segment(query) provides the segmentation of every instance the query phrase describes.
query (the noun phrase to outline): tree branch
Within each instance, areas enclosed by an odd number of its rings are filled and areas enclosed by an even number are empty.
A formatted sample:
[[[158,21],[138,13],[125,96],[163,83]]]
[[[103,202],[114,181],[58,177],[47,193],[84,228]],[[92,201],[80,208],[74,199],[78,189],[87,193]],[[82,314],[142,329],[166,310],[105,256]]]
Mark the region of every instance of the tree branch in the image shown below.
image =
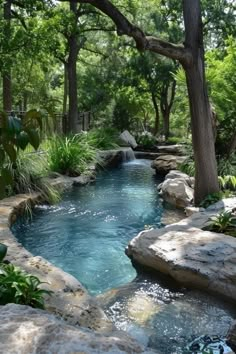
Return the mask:
[[[69,0],[72,2],[85,3],[90,4],[108,16],[115,24],[117,29],[117,33],[119,36],[126,35],[133,38],[135,40],[137,49],[141,51],[148,50],[165,56],[169,58],[175,59],[180,61],[182,65],[188,65],[192,60],[192,55],[190,51],[182,46],[173,44],[151,36],[146,36],[142,30],[138,27],[132,24],[119,10],[116,6],[112,4],[110,0]],[[62,1],[67,1],[65,0],[59,0]]]

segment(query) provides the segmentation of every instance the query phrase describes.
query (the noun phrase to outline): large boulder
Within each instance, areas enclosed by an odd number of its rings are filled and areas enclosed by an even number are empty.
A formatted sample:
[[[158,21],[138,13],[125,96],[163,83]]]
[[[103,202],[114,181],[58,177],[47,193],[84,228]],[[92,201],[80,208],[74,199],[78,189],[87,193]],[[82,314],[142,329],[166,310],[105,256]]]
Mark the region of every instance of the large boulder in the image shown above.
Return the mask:
[[[236,352],[236,321],[235,321],[229,331],[227,338],[227,342],[230,347]]]
[[[174,225],[168,226],[162,229],[146,231],[142,232],[129,243],[126,253],[136,262],[142,265],[150,267],[158,271],[168,275],[184,285],[191,287],[209,291],[216,295],[217,294],[235,301],[236,297],[236,240],[234,237],[202,230],[198,228],[203,226],[212,214],[204,212],[195,214],[192,217],[185,219]]]
[[[161,189],[160,194],[163,199],[170,204],[173,205],[178,208],[184,208],[191,205],[193,201],[194,194],[194,190],[189,186],[185,178],[176,178],[174,179],[168,179],[164,181],[161,185]]]
[[[0,307],[0,353],[14,354],[17,353],[36,353],[40,354],[47,353],[67,354],[76,353],[90,354],[95,353],[110,353],[114,354],[129,353],[155,353],[152,351],[146,350],[133,339],[120,332],[117,331],[110,335],[111,336],[95,333],[88,329],[71,326],[44,311],[24,306],[12,304]]]
[[[121,142],[122,146],[129,146],[135,149],[138,146],[136,141],[134,137],[126,130],[120,134],[119,138]]]
[[[158,174],[165,175],[172,170],[176,170],[179,164],[183,163],[186,159],[186,157],[185,156],[169,155],[161,155],[152,162],[151,167],[156,170],[157,175]]]

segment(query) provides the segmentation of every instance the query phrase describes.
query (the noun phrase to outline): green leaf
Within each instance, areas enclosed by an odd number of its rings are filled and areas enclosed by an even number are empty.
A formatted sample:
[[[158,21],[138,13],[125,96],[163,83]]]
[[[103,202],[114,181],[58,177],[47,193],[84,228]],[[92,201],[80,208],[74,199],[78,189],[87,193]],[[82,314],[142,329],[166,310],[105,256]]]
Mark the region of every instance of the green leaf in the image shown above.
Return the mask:
[[[6,188],[5,182],[2,176],[0,176],[0,199],[3,199],[4,198],[6,194],[5,191],[5,186]]]
[[[27,128],[30,128],[36,125],[34,123],[36,122],[38,127],[42,130],[42,116],[40,112],[34,109],[33,109],[29,111],[25,114],[25,115],[23,119],[24,126]]]
[[[5,185],[13,185],[13,177],[10,169],[6,167],[7,168],[3,168],[2,171],[2,178],[4,179]]]
[[[14,162],[12,163],[16,162],[17,154],[15,149],[13,145],[9,143],[4,143],[3,146],[5,151],[8,155],[10,158],[11,162]]]
[[[21,148],[22,150],[26,150],[25,149],[29,142],[29,138],[28,134],[24,131],[21,131],[19,135],[17,137],[16,142],[17,146]]]
[[[21,121],[18,117],[14,116],[9,116],[8,118],[8,122],[7,129],[9,133],[13,135],[19,133],[21,129]]]
[[[5,257],[7,253],[7,246],[1,243],[0,244],[0,262],[2,262]]]
[[[3,148],[1,146],[0,151],[0,164],[1,166],[4,162],[5,158],[5,152]]]
[[[30,129],[26,131],[28,132],[27,133],[29,138],[29,143],[33,146],[35,150],[37,150],[40,144],[40,139],[38,131],[34,129]]]

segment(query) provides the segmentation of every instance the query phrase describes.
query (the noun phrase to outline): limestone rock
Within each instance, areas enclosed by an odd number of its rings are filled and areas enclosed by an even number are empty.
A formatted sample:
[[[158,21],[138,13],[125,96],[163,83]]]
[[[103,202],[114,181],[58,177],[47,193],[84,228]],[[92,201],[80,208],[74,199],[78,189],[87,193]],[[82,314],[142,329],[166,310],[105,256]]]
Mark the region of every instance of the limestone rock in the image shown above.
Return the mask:
[[[183,145],[177,144],[173,145],[168,145],[158,146],[157,149],[159,153],[166,154],[172,154],[181,155],[183,152]]]
[[[136,141],[134,137],[126,130],[120,134],[119,138],[121,141],[125,146],[129,146],[133,148],[136,148],[138,146]]]
[[[201,230],[191,225],[202,224],[207,218],[207,214],[202,213],[201,217],[196,214],[190,218],[182,221],[177,224],[166,227],[162,229],[146,231],[142,232],[130,242],[126,251],[128,255],[137,262],[141,264],[152,268],[158,271],[168,275],[184,285],[209,291],[215,294],[222,295],[235,301],[236,297],[236,240],[234,237]]]
[[[12,304],[0,307],[0,353],[14,354],[17,353],[32,353],[38,354],[49,353],[62,354],[81,353],[85,354],[100,353],[110,353],[114,354],[129,353],[155,353],[152,351],[147,351],[133,339],[117,331],[109,336],[99,334],[87,329],[71,326],[44,311],[24,306]]]
[[[190,183],[190,179],[189,175],[178,170],[172,170],[165,176],[165,180],[169,179],[173,179],[180,178],[184,179]]]
[[[230,347],[236,352],[236,321],[235,321],[229,331],[227,338],[227,342]]]
[[[206,209],[202,208],[189,206],[185,208],[185,213],[187,217],[193,215],[193,214],[198,213],[205,210]]]
[[[161,186],[161,190],[160,194],[163,199],[170,204],[180,208],[184,208],[188,206],[193,202],[194,190],[190,187],[189,186],[184,178],[177,178],[173,179],[167,179],[163,182]]]
[[[186,158],[185,156],[169,155],[162,155],[153,161],[151,167],[155,169],[157,174],[159,174],[166,175],[169,171],[177,169],[178,165],[184,162]]]

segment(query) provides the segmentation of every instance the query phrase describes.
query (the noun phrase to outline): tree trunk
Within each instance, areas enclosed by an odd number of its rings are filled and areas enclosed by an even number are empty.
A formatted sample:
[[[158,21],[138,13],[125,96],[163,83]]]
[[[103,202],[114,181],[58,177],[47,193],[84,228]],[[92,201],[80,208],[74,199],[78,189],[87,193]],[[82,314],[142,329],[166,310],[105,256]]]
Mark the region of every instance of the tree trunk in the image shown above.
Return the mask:
[[[68,90],[68,65],[65,61],[64,63],[64,85],[63,102],[62,120],[62,133],[66,135],[68,131],[68,121],[67,108]]]
[[[78,114],[78,109],[77,86],[77,74],[76,65],[78,53],[77,35],[73,30],[68,40],[69,49],[68,64],[68,87],[69,101],[68,124],[68,128],[69,132],[75,133],[77,132]],[[72,11],[74,15],[76,21],[77,3],[70,2],[70,11]]]
[[[160,116],[159,109],[158,105],[157,100],[154,93],[152,93],[152,99],[153,105],[155,112],[155,120],[154,131],[154,135],[157,135],[159,131],[160,121]]]
[[[4,69],[2,76],[3,80],[3,110],[5,111],[9,111],[9,113],[12,109],[12,100],[11,79],[11,70],[11,68]],[[4,40],[9,44],[10,40],[11,26],[11,5],[12,1],[11,0],[7,0],[4,4],[4,19],[5,23],[4,28]]]
[[[196,206],[209,194],[218,192],[219,188],[216,163],[211,111],[207,91],[205,80],[204,57],[202,27],[200,1],[192,0],[183,0],[183,4],[185,28],[185,47],[191,50],[192,54],[192,62],[184,66],[186,77],[190,104],[191,120],[192,135],[195,165],[195,190],[194,199]]]
[[[166,109],[163,113],[162,111],[163,119],[163,128],[165,139],[166,140],[168,140],[170,132],[170,113],[169,109]]]

